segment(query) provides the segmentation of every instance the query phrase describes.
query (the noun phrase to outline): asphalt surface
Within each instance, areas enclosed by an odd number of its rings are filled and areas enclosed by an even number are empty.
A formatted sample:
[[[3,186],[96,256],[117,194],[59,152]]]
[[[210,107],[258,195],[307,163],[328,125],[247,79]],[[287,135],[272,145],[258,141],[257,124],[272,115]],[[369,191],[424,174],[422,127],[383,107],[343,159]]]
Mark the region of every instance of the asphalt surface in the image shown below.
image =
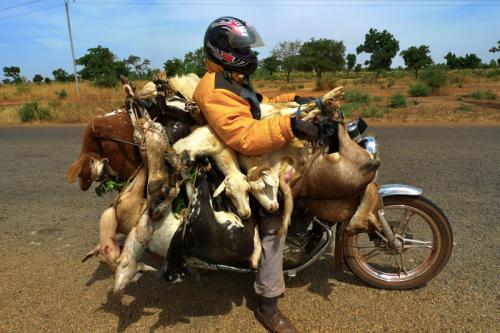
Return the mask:
[[[0,128],[0,332],[123,332],[263,332],[250,309],[256,304],[252,286],[253,275],[219,272],[202,275],[200,281],[190,280],[181,284],[171,285],[158,280],[154,273],[145,274],[138,283],[129,286],[121,300],[111,295],[113,279],[107,268],[93,261],[80,264],[83,255],[96,244],[98,239],[98,217],[113,197],[97,198],[93,191],[81,192],[76,184],[68,185],[64,179],[66,168],[78,156],[82,127],[51,127],[47,128]],[[355,277],[345,267],[345,273],[333,273],[331,257],[323,259],[287,282],[286,297],[280,301],[283,312],[289,315],[301,332],[393,332],[440,331],[487,332],[500,331],[499,245],[500,185],[500,127],[464,128],[421,128],[385,127],[374,129],[380,142],[382,165],[380,176],[381,183],[398,182],[423,187],[425,195],[441,207],[448,216],[454,232],[455,242],[452,256],[446,268],[423,288],[407,291],[385,291],[369,287]]]

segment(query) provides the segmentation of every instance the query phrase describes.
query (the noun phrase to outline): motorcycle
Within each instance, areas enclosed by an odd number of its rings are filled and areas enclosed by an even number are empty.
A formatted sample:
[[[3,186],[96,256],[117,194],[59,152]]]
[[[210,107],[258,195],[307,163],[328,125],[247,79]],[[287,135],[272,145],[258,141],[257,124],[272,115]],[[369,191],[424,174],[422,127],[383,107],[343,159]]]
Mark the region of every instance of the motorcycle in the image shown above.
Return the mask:
[[[453,234],[447,218],[440,208],[423,196],[423,190],[413,186],[401,184],[387,184],[378,186],[378,193],[384,205],[377,211],[382,228],[381,232],[352,234],[345,233],[345,229],[349,220],[331,225],[316,217],[311,217],[306,229],[298,230],[294,226],[293,220],[287,234],[284,255],[284,275],[292,278],[327,254],[333,243],[334,271],[342,271],[344,262],[357,277],[373,287],[398,290],[416,288],[431,280],[444,268],[450,257],[453,245]],[[361,118],[346,125],[350,137],[362,147],[367,150],[376,158],[379,152],[376,138],[371,136],[362,136],[368,125]],[[250,268],[234,265],[211,264],[197,259],[189,258],[185,261],[189,267],[207,270],[217,270],[245,273],[251,272]]]

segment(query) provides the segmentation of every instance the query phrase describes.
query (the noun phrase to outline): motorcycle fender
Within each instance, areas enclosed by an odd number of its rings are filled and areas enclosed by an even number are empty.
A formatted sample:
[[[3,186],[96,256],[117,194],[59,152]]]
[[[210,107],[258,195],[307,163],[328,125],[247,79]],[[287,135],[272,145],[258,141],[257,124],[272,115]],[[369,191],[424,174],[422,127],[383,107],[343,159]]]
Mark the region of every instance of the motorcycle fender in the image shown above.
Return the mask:
[[[421,188],[416,187],[408,185],[400,184],[386,184],[384,185],[379,185],[378,189],[378,193],[381,199],[388,196],[400,195],[407,196],[418,196],[422,195],[423,191]]]

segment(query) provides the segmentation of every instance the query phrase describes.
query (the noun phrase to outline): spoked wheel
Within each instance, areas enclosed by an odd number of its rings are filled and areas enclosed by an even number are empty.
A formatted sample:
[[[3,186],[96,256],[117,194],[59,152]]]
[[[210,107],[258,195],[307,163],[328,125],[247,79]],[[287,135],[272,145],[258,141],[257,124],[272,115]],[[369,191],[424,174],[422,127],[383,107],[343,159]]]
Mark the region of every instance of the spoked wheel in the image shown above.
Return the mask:
[[[345,237],[344,248],[345,260],[352,271],[363,281],[375,287],[386,289],[410,289],[423,285],[439,273],[446,264],[452,251],[453,241],[451,228],[445,215],[438,207],[429,200],[423,197],[399,196],[392,196],[383,198],[386,219],[391,227],[396,237],[404,243],[401,251],[392,250],[383,237],[377,234],[370,234],[363,233]]]

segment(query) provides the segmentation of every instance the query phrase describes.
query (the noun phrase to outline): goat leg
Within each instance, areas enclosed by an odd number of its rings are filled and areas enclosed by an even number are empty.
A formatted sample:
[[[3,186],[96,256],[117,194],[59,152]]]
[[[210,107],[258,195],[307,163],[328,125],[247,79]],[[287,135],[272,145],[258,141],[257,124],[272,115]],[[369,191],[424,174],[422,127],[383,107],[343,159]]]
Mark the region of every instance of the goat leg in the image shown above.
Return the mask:
[[[183,225],[177,229],[177,230],[173,236],[170,243],[164,265],[161,271],[161,275],[166,281],[176,283],[181,282],[189,272],[186,265],[184,261],[184,248]]]
[[[353,234],[361,232],[369,232],[382,229],[376,213],[380,204],[380,198],[379,200],[377,185],[372,181],[366,188],[361,197],[360,203],[355,213],[350,220],[345,230],[348,234]]]
[[[121,256],[118,260],[119,264],[116,270],[114,289],[115,293],[120,294],[130,282],[136,282],[141,276],[141,271],[156,271],[156,269],[141,262],[138,262],[142,257],[148,243],[153,233],[153,229],[146,211],[141,217],[138,223],[127,236]]]
[[[100,218],[100,243],[83,258],[82,263],[89,259],[91,257],[96,255],[98,262],[107,264],[114,273],[118,264],[117,261],[120,255],[120,248],[116,240],[116,232],[118,224],[114,207],[108,207],[102,214]]]
[[[167,152],[169,147],[168,142],[168,138],[162,125],[155,122],[148,122],[145,126],[147,127],[146,138],[146,145],[148,160],[148,179],[147,188],[148,198],[150,203],[149,208],[150,216],[155,220],[160,220],[166,207],[167,206],[163,204],[170,199],[169,192],[169,176],[165,159],[165,152]]]

